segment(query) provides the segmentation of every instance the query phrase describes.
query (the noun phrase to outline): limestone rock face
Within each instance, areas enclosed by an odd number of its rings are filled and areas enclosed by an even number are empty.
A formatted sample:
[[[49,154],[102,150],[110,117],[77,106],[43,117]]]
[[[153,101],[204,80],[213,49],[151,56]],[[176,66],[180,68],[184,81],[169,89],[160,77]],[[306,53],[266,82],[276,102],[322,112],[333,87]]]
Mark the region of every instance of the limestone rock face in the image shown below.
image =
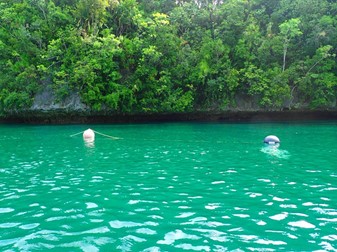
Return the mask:
[[[50,87],[46,87],[46,88],[35,96],[34,102],[30,109],[30,110],[35,111],[50,111],[55,110],[78,111],[85,111],[89,108],[83,103],[82,104],[80,97],[78,93],[74,92],[70,94],[62,100],[58,100],[55,95],[53,91]]]

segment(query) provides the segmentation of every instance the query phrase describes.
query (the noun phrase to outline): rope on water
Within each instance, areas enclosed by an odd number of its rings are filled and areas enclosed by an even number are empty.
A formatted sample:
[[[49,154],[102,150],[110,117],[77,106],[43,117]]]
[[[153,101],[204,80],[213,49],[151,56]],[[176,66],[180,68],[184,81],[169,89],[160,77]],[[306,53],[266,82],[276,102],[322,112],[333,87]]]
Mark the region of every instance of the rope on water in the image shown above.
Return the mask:
[[[93,130],[95,133],[106,137],[108,138],[115,139],[113,140],[121,139],[121,138],[108,135],[101,133],[97,131]],[[78,136],[76,135],[82,134],[85,132],[83,131],[76,133],[69,136],[71,137]]]
[[[108,135],[98,132],[94,130],[95,133],[101,135],[115,140],[120,139],[121,139],[121,138]]]
[[[71,137],[76,136],[76,135],[83,134],[84,131],[82,131],[75,134],[69,136]]]

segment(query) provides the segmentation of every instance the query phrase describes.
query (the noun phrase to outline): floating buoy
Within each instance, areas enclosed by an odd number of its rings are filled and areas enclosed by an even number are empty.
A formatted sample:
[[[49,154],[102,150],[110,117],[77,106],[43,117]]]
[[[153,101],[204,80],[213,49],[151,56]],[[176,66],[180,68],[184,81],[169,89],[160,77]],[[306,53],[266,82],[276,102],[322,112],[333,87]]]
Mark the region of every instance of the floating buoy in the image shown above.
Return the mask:
[[[279,144],[280,142],[280,141],[278,137],[273,135],[270,135],[264,138],[264,143],[271,145]]]
[[[89,143],[93,143],[95,139],[95,134],[101,135],[103,136],[114,140],[121,139],[121,138],[108,135],[95,131],[89,128],[90,129],[88,129],[84,131],[79,132],[75,134],[70,135],[70,137],[73,137],[82,134],[84,140],[86,144]]]
[[[90,129],[85,130],[83,133],[83,137],[84,141],[89,142],[93,142],[95,138],[95,134],[94,131],[89,128]]]

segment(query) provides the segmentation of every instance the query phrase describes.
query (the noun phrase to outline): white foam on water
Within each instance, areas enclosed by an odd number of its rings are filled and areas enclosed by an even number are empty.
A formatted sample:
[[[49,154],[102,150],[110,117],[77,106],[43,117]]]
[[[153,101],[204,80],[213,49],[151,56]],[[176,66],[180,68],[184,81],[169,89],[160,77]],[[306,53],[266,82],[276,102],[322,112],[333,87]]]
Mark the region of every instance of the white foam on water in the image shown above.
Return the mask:
[[[310,229],[315,228],[315,225],[312,224],[306,221],[302,220],[299,221],[291,222],[288,223],[288,225],[295,227]]]
[[[165,234],[164,239],[165,240],[160,240],[156,243],[159,244],[165,244],[170,245],[174,243],[177,240],[185,239],[196,240],[200,239],[201,237],[195,235],[191,235],[187,234],[180,230],[174,230],[176,231],[169,232]]]
[[[277,214],[269,217],[271,219],[279,221],[284,219],[288,217],[288,213],[284,212],[286,213]]]
[[[86,203],[87,209],[97,208],[99,206],[95,203],[91,202],[88,202]]]
[[[289,152],[286,150],[279,149],[277,146],[263,146],[260,151],[270,156],[282,159],[288,159],[290,156]]]
[[[0,214],[5,213],[13,212],[15,210],[12,208],[0,208]]]

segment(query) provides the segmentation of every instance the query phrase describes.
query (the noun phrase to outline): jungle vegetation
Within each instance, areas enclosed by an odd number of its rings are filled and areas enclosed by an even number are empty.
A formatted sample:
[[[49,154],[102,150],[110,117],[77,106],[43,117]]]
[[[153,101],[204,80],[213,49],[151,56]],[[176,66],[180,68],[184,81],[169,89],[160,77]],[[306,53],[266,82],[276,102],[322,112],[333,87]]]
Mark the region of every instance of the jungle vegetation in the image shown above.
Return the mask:
[[[316,109],[334,106],[337,95],[337,1],[331,0],[103,0],[0,0],[0,112],[27,109],[32,105],[35,95],[48,86],[59,100],[73,93],[79,94],[82,102],[93,111],[107,110],[116,113],[155,113],[201,111],[220,111],[236,108],[239,96],[254,100],[261,108],[270,110],[295,109],[304,105],[311,109]]]

